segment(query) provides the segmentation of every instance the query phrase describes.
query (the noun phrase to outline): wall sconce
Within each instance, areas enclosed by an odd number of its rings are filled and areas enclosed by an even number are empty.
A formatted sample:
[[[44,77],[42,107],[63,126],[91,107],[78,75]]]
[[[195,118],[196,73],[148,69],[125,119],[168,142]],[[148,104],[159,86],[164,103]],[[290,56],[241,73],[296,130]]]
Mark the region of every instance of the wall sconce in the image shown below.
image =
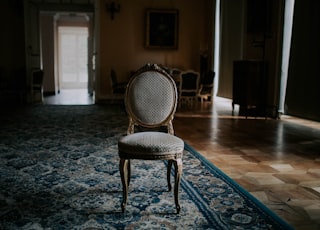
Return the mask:
[[[110,13],[111,17],[111,20],[115,19],[114,18],[114,14],[120,12],[120,3],[115,3],[114,1],[110,1],[112,2],[106,3],[106,11]]]

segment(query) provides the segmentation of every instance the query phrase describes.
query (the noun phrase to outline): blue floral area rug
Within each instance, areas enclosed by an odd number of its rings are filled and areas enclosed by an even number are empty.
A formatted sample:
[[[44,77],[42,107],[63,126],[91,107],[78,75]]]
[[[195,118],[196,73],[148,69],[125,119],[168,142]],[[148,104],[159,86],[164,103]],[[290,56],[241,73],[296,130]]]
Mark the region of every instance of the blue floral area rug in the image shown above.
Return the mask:
[[[167,192],[166,171],[166,161],[132,161],[132,172],[126,212],[121,213],[122,187],[118,168],[119,160],[117,150],[117,140],[126,133],[127,117],[121,106],[58,106],[40,105],[21,108],[10,108],[0,114],[0,210],[1,220],[0,229],[77,229],[81,230],[112,229],[293,229],[193,149],[186,144],[183,161],[184,165],[180,191],[181,212],[177,216],[174,203],[173,192]]]

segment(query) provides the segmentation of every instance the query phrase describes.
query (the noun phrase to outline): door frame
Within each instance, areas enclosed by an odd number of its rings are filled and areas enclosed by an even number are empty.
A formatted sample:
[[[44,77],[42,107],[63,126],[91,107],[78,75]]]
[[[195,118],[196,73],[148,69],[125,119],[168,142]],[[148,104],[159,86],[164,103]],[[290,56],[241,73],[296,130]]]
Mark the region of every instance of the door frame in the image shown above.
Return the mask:
[[[88,52],[88,75],[89,79],[88,84],[88,91],[91,95],[96,91],[94,82],[96,78],[94,69],[93,60],[93,56],[95,56],[96,51],[94,51],[97,41],[97,32],[94,28],[98,28],[96,19],[97,9],[95,6],[99,1],[95,1],[95,0],[90,3],[70,3],[60,4],[56,3],[36,2],[30,0],[26,0],[24,3],[25,34],[25,44],[27,85],[31,86],[32,82],[32,76],[31,74],[34,69],[43,69],[43,60],[41,35],[40,22],[40,12],[46,12],[51,14],[57,12],[82,13],[86,13],[89,18],[89,36],[90,38],[88,48],[90,52]],[[31,87],[29,87],[31,89],[27,91],[27,102],[32,104],[32,96]]]
[[[57,83],[58,91],[60,91],[61,87],[60,83],[61,79],[61,68],[60,63],[61,65],[60,54],[60,48],[59,39],[60,41],[59,28],[62,27],[84,27],[88,28],[88,33],[87,48],[88,50],[87,55],[87,76],[88,74],[87,89],[89,94],[92,95],[94,91],[93,82],[94,76],[94,72],[92,68],[93,64],[92,65],[93,55],[93,45],[92,41],[94,41],[92,32],[92,15],[88,14],[81,14],[80,18],[85,18],[85,20],[79,18],[76,22],[75,20],[75,16],[64,16],[64,20],[60,20],[56,17],[54,30],[56,31],[55,37],[55,41],[54,43],[56,47],[55,50],[55,79]]]

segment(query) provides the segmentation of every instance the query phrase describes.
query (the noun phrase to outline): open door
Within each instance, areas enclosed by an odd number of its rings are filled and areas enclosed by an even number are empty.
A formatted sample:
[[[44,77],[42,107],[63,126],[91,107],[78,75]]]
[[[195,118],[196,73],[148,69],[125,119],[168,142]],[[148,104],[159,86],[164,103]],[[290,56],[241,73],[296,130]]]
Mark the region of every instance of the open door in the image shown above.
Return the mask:
[[[58,57],[59,89],[83,89],[88,88],[88,73],[89,75],[88,66],[88,27],[84,26],[59,26],[58,29]]]
[[[44,69],[44,93],[48,95],[53,95],[59,92],[59,83],[58,54],[57,52],[58,48],[57,39],[58,33],[57,28],[64,19],[67,26],[79,26],[79,24],[84,24],[88,29],[88,35],[86,39],[87,46],[86,44],[87,61],[85,64],[87,80],[87,88],[89,95],[93,95],[95,90],[94,86],[95,78],[94,66],[92,63],[93,59],[94,41],[94,26],[95,6],[96,2],[90,3],[86,2],[64,3],[61,2],[56,4],[48,1],[35,2],[30,0],[24,1],[25,34],[27,81],[27,85],[31,85],[31,74],[34,69]],[[28,101],[31,102],[31,90],[28,94]]]
[[[78,14],[74,13],[70,14],[60,14],[56,19],[56,26],[57,36],[55,36],[56,40],[57,49],[55,49],[57,53],[56,65],[58,70],[56,76],[58,80],[58,85],[59,89],[81,89],[86,88],[88,93],[93,96],[94,92],[94,81],[93,57],[93,43],[92,28],[93,26],[91,14]]]

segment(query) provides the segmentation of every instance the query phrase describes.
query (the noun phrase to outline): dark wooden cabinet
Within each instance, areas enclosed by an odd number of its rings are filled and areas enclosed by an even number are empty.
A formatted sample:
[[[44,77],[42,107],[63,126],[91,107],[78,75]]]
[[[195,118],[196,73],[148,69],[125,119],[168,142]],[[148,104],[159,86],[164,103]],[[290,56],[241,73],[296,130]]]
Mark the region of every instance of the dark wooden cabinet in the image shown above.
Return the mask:
[[[265,61],[257,60],[241,60],[237,61],[234,61],[233,68],[233,103],[232,101],[233,113],[234,111],[234,107],[236,104],[240,106],[239,115],[243,115],[248,116],[248,115],[259,116],[265,116],[266,109],[267,105],[267,94],[268,90],[267,83],[267,65]]]

